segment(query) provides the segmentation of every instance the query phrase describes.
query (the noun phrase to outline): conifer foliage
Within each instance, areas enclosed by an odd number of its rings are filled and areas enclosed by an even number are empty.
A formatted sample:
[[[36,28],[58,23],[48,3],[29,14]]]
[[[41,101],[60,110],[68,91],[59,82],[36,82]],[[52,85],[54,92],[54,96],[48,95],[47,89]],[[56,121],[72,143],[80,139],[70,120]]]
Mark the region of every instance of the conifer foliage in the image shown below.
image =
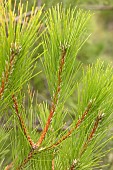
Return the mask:
[[[91,16],[90,13],[77,8],[73,9],[69,8],[65,10],[61,4],[53,7],[44,13],[42,18],[42,9],[37,9],[34,4],[29,18],[27,15],[27,5],[26,8],[20,3],[18,6],[18,13],[17,11],[16,0],[13,7],[10,0],[4,2],[0,2],[0,107],[1,111],[0,116],[1,121],[0,140],[0,168],[7,170],[12,169],[21,170],[19,169],[48,170],[72,170],[76,169],[81,170],[100,168],[100,161],[103,155],[103,148],[108,142],[105,138],[108,128],[112,124],[113,100],[113,69],[109,66],[105,67],[103,62],[98,60],[96,64],[89,65],[86,70],[82,72],[82,76],[78,82],[77,75],[80,65],[77,61],[76,57],[80,49],[89,36],[87,32],[87,24]],[[50,106],[45,102],[38,104],[36,99],[34,103],[34,94],[28,86],[28,94],[26,98],[23,92],[28,82],[34,75],[35,66],[38,66],[37,60],[40,56],[42,64],[47,80],[51,97],[51,104]],[[77,91],[76,95],[77,101],[77,112],[73,110],[75,117],[72,121],[71,125],[65,127],[66,121],[66,117],[69,113],[64,109],[68,98],[73,94],[74,95],[75,90]],[[37,56],[38,50],[42,44],[44,53]],[[39,125],[42,128],[41,132],[36,131]],[[37,126],[36,121],[38,120],[41,123]],[[43,30],[41,30],[41,25],[43,25]],[[41,43],[39,40],[41,37]]]

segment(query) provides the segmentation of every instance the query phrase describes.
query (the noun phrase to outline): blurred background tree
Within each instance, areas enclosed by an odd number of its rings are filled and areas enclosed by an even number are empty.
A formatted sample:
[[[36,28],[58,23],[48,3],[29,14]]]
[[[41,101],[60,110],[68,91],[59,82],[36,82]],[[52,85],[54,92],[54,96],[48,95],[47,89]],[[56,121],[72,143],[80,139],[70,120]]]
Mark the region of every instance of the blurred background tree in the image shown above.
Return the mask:
[[[47,0],[36,0],[36,5],[40,7],[44,5],[44,10],[46,10],[51,7],[56,5],[58,3],[62,3],[65,8],[71,5],[72,8],[76,6],[78,7],[76,8],[82,8],[86,10],[91,10],[94,14],[91,21],[90,22],[89,28],[91,33],[92,33],[90,37],[87,42],[82,48],[78,55],[78,61],[82,62],[84,66],[84,68],[90,63],[95,63],[97,58],[101,58],[103,60],[107,63],[108,63],[113,61],[113,46],[112,48],[113,42],[113,0],[62,0],[51,0],[53,1]],[[38,94],[37,99],[39,103],[44,100],[49,102],[50,100],[50,96],[48,90],[48,88],[44,73],[42,72],[39,76],[32,79],[31,82],[34,91],[38,89]],[[103,161],[107,164],[110,164],[102,169],[106,170],[112,170],[113,168],[113,152],[111,151]],[[67,104],[70,109],[70,114],[73,116],[71,108],[72,104],[73,105],[76,111],[76,99],[72,96],[69,100]],[[28,0],[29,8],[28,6],[30,12],[33,2],[34,1]],[[39,66],[38,64],[37,71],[39,71],[42,69],[41,61]],[[113,141],[111,141],[108,146],[107,150],[108,149],[112,147]],[[22,3],[26,3],[28,1],[22,0]],[[113,129],[110,129],[109,133],[111,134]],[[79,79],[81,74],[81,72],[78,77]],[[18,3],[19,1],[20,0],[15,1]],[[14,5],[14,0],[12,2]],[[42,50],[41,47],[40,50]]]

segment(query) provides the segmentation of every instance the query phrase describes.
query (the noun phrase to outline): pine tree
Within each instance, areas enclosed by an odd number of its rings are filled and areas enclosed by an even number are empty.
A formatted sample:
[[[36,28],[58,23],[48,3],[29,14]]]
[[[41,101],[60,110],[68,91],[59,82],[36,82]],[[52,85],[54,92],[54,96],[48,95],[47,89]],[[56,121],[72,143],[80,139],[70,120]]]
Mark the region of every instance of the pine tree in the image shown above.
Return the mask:
[[[28,5],[24,6],[20,3],[18,6],[18,13],[15,12],[16,6],[15,4],[13,8],[10,0],[0,3],[0,79],[0,108],[1,112],[0,117],[1,121],[0,150],[0,168],[7,170],[12,169],[21,170],[19,169],[50,170],[66,169],[72,170],[76,169],[81,170],[92,169],[101,167],[100,160],[107,151],[103,154],[103,149],[108,142],[112,137],[107,140],[105,137],[108,131],[108,127],[112,124],[113,98],[112,94],[113,90],[113,68],[109,65],[105,67],[104,63],[102,61],[98,60],[96,64],[89,65],[85,71],[83,70],[80,80],[76,79],[79,69],[82,65],[78,63],[76,57],[79,51],[89,36],[87,29],[87,24],[91,16],[90,12],[88,12],[75,8],[64,9],[61,4],[51,8],[42,15],[43,8],[38,9],[33,6],[29,19],[27,16],[27,9]],[[40,73],[34,75],[34,71],[38,64],[38,58],[40,58],[46,76],[51,97],[51,106],[46,102],[38,104],[35,95],[27,85],[30,79]],[[76,89],[78,94],[74,97],[77,98],[77,111],[73,109],[73,114],[75,118],[72,118],[72,123],[67,126],[67,120],[66,118],[69,112],[65,110],[65,105],[68,99],[73,93],[73,96]],[[37,55],[40,46],[43,46],[43,52]],[[42,129],[41,132],[37,131],[39,125]],[[37,126],[37,119],[40,122]],[[26,13],[22,13],[25,9]]]

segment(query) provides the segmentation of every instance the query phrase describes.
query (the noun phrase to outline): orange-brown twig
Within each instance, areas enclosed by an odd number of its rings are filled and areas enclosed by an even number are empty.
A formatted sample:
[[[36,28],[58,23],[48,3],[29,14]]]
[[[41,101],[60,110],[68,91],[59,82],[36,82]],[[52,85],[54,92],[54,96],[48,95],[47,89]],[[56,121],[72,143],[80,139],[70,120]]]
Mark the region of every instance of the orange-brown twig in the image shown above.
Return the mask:
[[[98,115],[96,119],[93,127],[86,142],[84,143],[82,151],[80,153],[80,157],[82,155],[87,148],[87,147],[89,143],[92,139],[98,127],[100,120],[101,122],[102,116],[103,115]],[[75,166],[77,162],[76,159],[75,159],[72,164],[70,168],[70,170],[74,170]]]
[[[20,166],[17,166],[19,167],[15,170],[19,170],[23,168],[32,158],[37,152],[36,151],[35,153],[36,149],[32,149],[29,153],[27,157],[27,158],[24,159]],[[53,154],[52,165],[52,170],[55,170],[54,155],[54,152]]]
[[[14,108],[17,116],[19,120],[20,124],[25,136],[26,136],[27,139],[29,143],[32,148],[35,148],[35,144],[32,140],[30,136],[31,135],[29,135],[24,122],[21,115],[19,113],[19,109],[17,100],[15,96],[13,95],[12,94],[12,99],[14,104]]]
[[[52,170],[55,170],[54,158],[52,161]]]
[[[58,99],[59,94],[61,89],[61,83],[62,81],[61,76],[63,69],[64,64],[65,62],[66,50],[63,46],[62,51],[61,58],[59,71],[58,72],[58,86],[56,92],[53,97],[53,100],[52,105],[50,111],[49,118],[48,116],[47,122],[38,141],[36,144],[37,147],[39,147],[45,137],[45,136],[47,132],[53,116],[55,112],[56,106]]]
[[[58,145],[64,140],[70,136],[73,131],[77,128],[78,128],[85,118],[89,111],[92,105],[92,101],[90,101],[87,108],[83,114],[81,118],[81,119],[78,120],[75,127],[72,129],[65,135],[59,140],[58,141],[58,142],[54,144],[49,147],[44,149],[45,150],[46,149],[50,149],[54,147],[58,147],[56,146]],[[33,157],[34,153],[32,150],[30,153],[29,151],[28,157],[24,159],[24,160],[20,166],[19,166],[17,170],[19,170],[23,167],[24,167],[27,162]],[[35,145],[34,152],[37,148],[37,145]]]
[[[13,68],[13,67],[15,60],[15,56],[19,54],[20,50],[20,46],[16,46],[18,45],[16,43],[12,43],[11,46],[10,51],[10,55],[9,62],[7,61],[5,66],[5,70],[3,74],[2,73],[2,78],[0,90],[0,100],[5,90],[5,86],[7,85],[9,78],[10,74],[11,75]],[[13,166],[13,162],[10,163],[10,164],[5,167],[5,170],[10,170]]]
[[[37,143],[32,145],[34,145],[33,149],[35,150],[29,152],[28,157],[24,159],[24,160],[21,164],[17,169],[18,170],[19,170],[27,164],[29,160],[33,157],[34,153],[34,152],[40,145],[45,137],[45,136],[47,132],[52,119],[54,113],[56,108],[56,106],[58,99],[59,94],[61,89],[60,89],[61,87],[60,86],[62,81],[61,76],[62,73],[65,60],[66,52],[66,50],[63,46],[62,51],[60,65],[60,67],[58,73],[58,85],[55,95],[54,94],[52,105],[50,111],[49,118],[48,116],[47,122]],[[25,131],[25,128],[24,129]]]
[[[10,163],[10,164],[6,166],[4,170],[10,170],[13,166],[13,162]]]
[[[17,156],[16,159],[6,166],[4,170],[9,170],[13,168],[13,165],[16,160],[17,160]]]
[[[80,157],[82,155],[87,148],[87,147],[89,143],[92,139],[98,127],[100,120],[101,122],[102,116],[103,115],[98,115],[96,119],[93,127],[86,142],[84,143],[82,151],[80,153]]]
[[[77,160],[75,160],[77,159],[73,160],[73,162],[70,168],[70,170],[74,170],[75,168],[76,163],[77,165]]]
[[[55,163],[54,160],[55,162],[54,157],[55,156],[54,153],[53,153],[52,166],[52,170],[55,170]]]
[[[34,154],[34,150],[31,150],[28,155],[27,158],[24,159],[24,160],[18,168],[15,169],[18,170],[19,170],[23,168],[29,161],[30,159],[31,161],[31,157],[32,158]]]
[[[9,62],[6,62],[5,70],[2,76],[2,78],[0,90],[0,100],[4,92],[6,84],[8,83],[8,81],[10,74],[11,74],[14,63],[15,59],[14,61],[16,55],[18,55],[20,51],[20,47],[16,45],[18,44],[15,43],[13,44],[12,42],[11,46],[10,50],[11,50],[10,58]]]
[[[50,146],[50,148],[58,146],[61,142],[68,138],[73,132],[74,131],[77,129],[84,120],[88,113],[92,105],[92,101],[90,101],[87,108],[80,119],[78,119],[78,120],[74,128],[73,128],[65,135],[60,138],[62,139],[60,139],[54,144]]]

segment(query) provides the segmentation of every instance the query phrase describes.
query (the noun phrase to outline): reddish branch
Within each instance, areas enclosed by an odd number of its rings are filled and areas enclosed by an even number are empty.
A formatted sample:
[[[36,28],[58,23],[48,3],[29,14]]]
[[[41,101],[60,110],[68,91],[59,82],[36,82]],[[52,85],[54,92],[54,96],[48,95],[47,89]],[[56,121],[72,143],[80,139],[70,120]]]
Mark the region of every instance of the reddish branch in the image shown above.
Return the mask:
[[[14,63],[15,59],[14,61],[16,55],[18,54],[18,51],[16,51],[12,49],[14,47],[11,47],[11,52],[9,64],[7,61],[6,63],[5,70],[2,76],[2,78],[0,90],[0,100],[4,92],[5,88],[6,84],[7,85],[10,74],[11,74]]]
[[[15,169],[18,170],[19,170],[23,168],[27,163],[27,161],[28,163],[30,159],[31,161],[31,159],[35,153],[33,152],[36,151],[32,149],[29,153],[26,159],[23,159],[25,160],[21,163],[22,164]],[[10,163],[10,164],[6,166],[4,170],[11,170],[9,169],[13,168],[13,162]]]
[[[86,142],[84,143],[83,148],[80,154],[80,157],[82,155],[87,148],[87,147],[89,143],[92,139],[98,127],[100,120],[101,122],[102,116],[103,115],[98,115],[96,119],[93,127]]]
[[[72,133],[74,130],[75,132],[75,128],[76,130],[84,120],[88,113],[92,105],[92,101],[90,101],[87,108],[80,119],[78,119],[78,120],[74,128],[73,128],[65,135],[60,138],[62,139],[59,139],[56,143],[51,146],[50,147],[50,148],[58,146],[61,142],[68,138]]]
[[[76,163],[77,165],[77,160],[75,159],[72,164],[70,168],[70,170],[74,170]]]
[[[30,159],[31,161],[31,157],[32,158],[34,154],[34,150],[30,151],[27,158],[25,159],[24,160],[21,165],[17,168],[15,169],[18,170],[19,170],[23,168],[29,161]]]
[[[32,148],[35,148],[35,145],[30,136],[31,135],[29,135],[24,122],[21,115],[19,114],[19,110],[18,103],[15,96],[13,95],[12,94],[12,99],[14,104],[14,108],[17,116],[19,120],[20,124],[25,136],[26,136],[27,139]]]
[[[82,155],[87,148],[87,147],[89,143],[92,139],[98,127],[100,120],[101,122],[102,116],[103,115],[98,115],[96,119],[93,127],[86,142],[84,143],[83,148],[80,154],[81,157]],[[77,162],[76,159],[75,159],[72,164],[70,168],[70,170],[74,170],[75,166]]]
[[[23,162],[21,164],[16,170],[19,170],[23,168],[32,158],[36,153],[35,154],[35,150],[31,150],[28,155],[27,158],[25,158]],[[53,153],[52,166],[52,170],[55,170],[54,157],[54,153]]]
[[[15,42],[16,43],[11,43],[10,52],[10,56],[9,61],[10,62],[6,61],[5,69],[2,75],[1,85],[0,90],[0,100],[4,92],[9,79],[9,77],[11,74],[13,70],[13,68],[15,61],[15,57],[19,54],[21,49],[19,45]]]
[[[10,76],[13,70],[13,66],[15,62],[15,57],[19,54],[20,50],[20,46],[17,45],[19,44],[13,43],[12,42],[10,50],[11,52],[10,58],[9,62],[6,62],[5,71],[4,71],[1,83],[0,92],[0,100],[5,90],[7,84],[9,80],[9,76]],[[28,133],[23,120],[20,114],[19,115],[19,110],[18,103],[15,96],[13,95],[12,94],[12,99],[14,104],[14,108],[17,116],[19,120],[21,127],[28,141],[32,148],[36,147],[35,146],[35,145]],[[5,170],[8,170],[12,168],[13,164],[14,163],[10,163],[10,164],[6,166]]]
[[[20,46],[18,44],[14,43],[12,43],[11,46],[10,50],[11,52],[9,63],[7,62],[5,67],[5,71],[3,75],[1,84],[0,93],[0,98],[1,98],[4,92],[5,88],[6,84],[7,85],[9,78],[9,77],[13,70],[13,66],[15,61],[15,57],[19,54],[20,50]],[[29,136],[27,131],[23,120],[22,119],[21,115],[19,113],[18,107],[18,103],[14,95],[12,95],[12,99],[13,99],[14,106],[16,113],[17,116],[19,120],[23,131],[31,146],[34,147],[34,144],[31,139],[30,136]]]
[[[34,153],[34,152],[40,145],[43,141],[50,125],[52,118],[55,112],[57,101],[58,103],[58,97],[61,89],[60,85],[61,87],[61,83],[62,81],[61,76],[63,69],[63,68],[65,61],[66,52],[66,48],[62,47],[61,57],[59,70],[58,73],[58,84],[56,92],[53,97],[53,100],[52,105],[50,111],[49,118],[48,116],[47,122],[37,143],[33,145],[36,147],[32,148],[35,150],[29,152],[28,157],[24,159],[24,160],[21,165],[16,169],[19,170],[27,164],[29,160],[33,157]],[[52,168],[53,166],[54,159],[52,162]]]
[[[55,170],[54,159],[52,161],[52,170]]]
[[[55,170],[55,166],[54,157],[54,153],[53,153],[52,166],[52,170]]]
[[[13,164],[12,161],[10,164],[6,166],[4,170],[10,170],[12,168]]]
[[[13,66],[15,61],[15,57],[19,54],[20,50],[20,46],[18,44],[14,43],[12,43],[11,46],[10,50],[11,52],[9,63],[7,62],[5,67],[5,71],[3,75],[1,84],[0,93],[0,98],[1,98],[4,92],[5,88],[6,84],[7,85],[9,78],[9,77],[11,74],[13,70]],[[31,139],[30,136],[29,136],[27,131],[23,120],[22,119],[21,115],[19,114],[18,105],[17,101],[14,95],[12,95],[12,99],[13,99],[14,106],[16,113],[21,125],[22,129],[23,130],[25,135],[29,142],[32,147],[34,147],[34,144]]]
[[[61,76],[63,69],[64,64],[65,62],[66,50],[63,46],[61,56],[60,67],[58,73],[58,84],[57,89],[53,97],[53,100],[52,105],[50,111],[49,118],[48,116],[47,122],[44,128],[44,130],[43,130],[41,135],[36,145],[38,148],[44,139],[49,127],[53,116],[55,112],[57,101],[58,103],[58,98],[61,88],[61,83],[62,81]]]
[[[25,159],[24,160],[20,166],[15,169],[18,170],[22,169],[33,156],[35,154],[34,151],[36,151],[32,149],[29,153],[27,158]],[[6,166],[4,170],[10,170],[13,166],[13,162],[10,163],[10,164]]]

